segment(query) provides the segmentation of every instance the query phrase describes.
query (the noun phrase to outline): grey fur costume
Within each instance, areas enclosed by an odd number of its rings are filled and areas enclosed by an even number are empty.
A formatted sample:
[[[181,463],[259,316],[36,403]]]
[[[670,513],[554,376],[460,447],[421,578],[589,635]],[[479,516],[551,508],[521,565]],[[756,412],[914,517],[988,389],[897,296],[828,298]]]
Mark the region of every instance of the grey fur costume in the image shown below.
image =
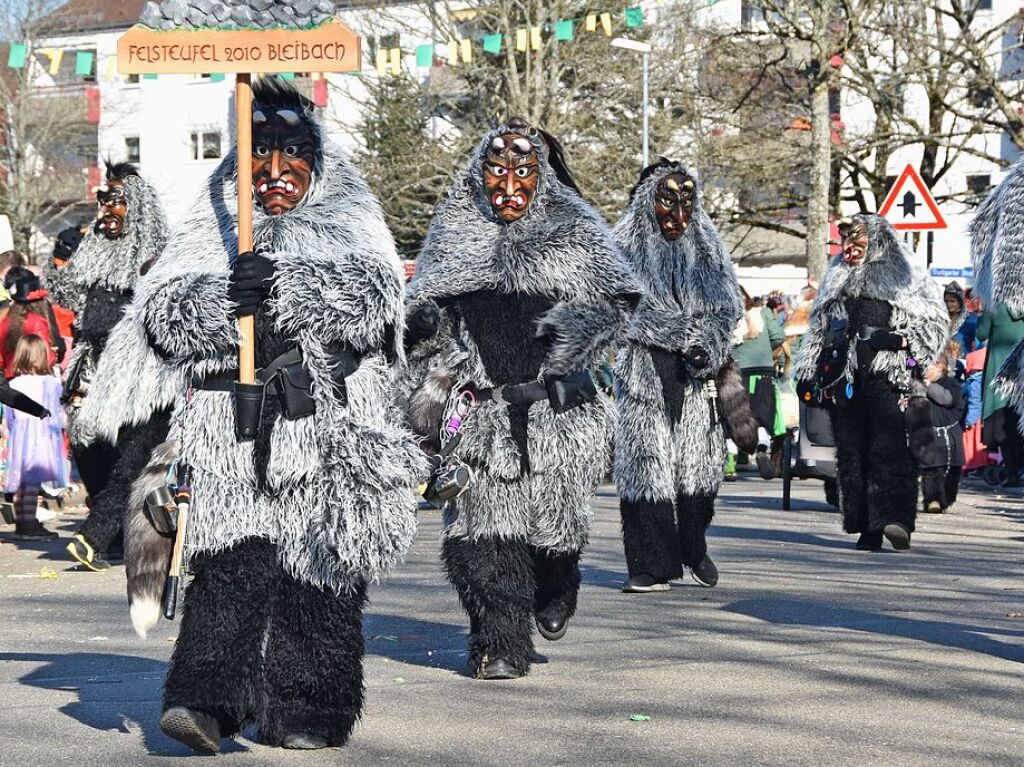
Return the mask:
[[[669,174],[680,172],[693,176],[684,166],[667,165],[647,177],[637,189],[625,214],[614,227],[614,237],[629,259],[646,294],[628,327],[625,346],[616,355],[616,399],[619,417],[616,431],[614,477],[621,496],[626,500],[673,501],[678,493],[715,495],[723,478],[726,448],[722,426],[712,414],[707,384],[728,360],[733,330],[742,313],[738,283],[728,251],[697,198],[688,229],[674,243],[663,238],[654,214],[654,194],[659,183]],[[680,419],[674,424],[667,418],[662,386],[650,351],[651,347],[677,353],[686,351],[695,345],[707,351],[710,360],[706,378],[689,381],[684,388]]]
[[[108,335],[119,321],[130,300],[142,266],[159,256],[168,238],[168,227],[162,206],[153,187],[137,175],[128,175],[123,180],[128,209],[122,236],[111,240],[93,228],[86,235],[66,267],[53,275],[55,282],[52,292],[55,302],[76,312],[76,341],[68,366],[69,371],[78,371],[77,387],[84,392],[90,391]],[[93,442],[96,436],[87,419],[81,419],[78,406],[69,409],[69,435],[73,444],[83,447]],[[116,430],[106,438],[112,443],[116,440]],[[95,404],[116,408],[116,402]],[[91,398],[85,396],[82,405]]]
[[[1003,303],[1013,318],[1024,317],[1024,205],[1024,159],[1017,161],[1000,184],[989,195],[977,211],[971,225],[971,249],[974,272],[974,292],[983,299],[986,308]],[[997,377],[998,385],[1009,398],[1019,414],[1024,415],[1024,343],[1019,343],[1004,360]],[[1024,434],[1024,418],[1020,418],[1020,427]]]
[[[908,340],[908,350],[877,352],[870,370],[884,375],[895,388],[908,389],[912,378],[906,364],[909,354],[913,353],[922,371],[928,368],[945,350],[950,334],[950,319],[944,303],[942,287],[914,264],[889,223],[878,215],[858,215],[865,223],[870,245],[859,268],[854,268],[837,258],[829,265],[812,306],[808,332],[804,335],[794,369],[794,379],[801,381],[813,381],[817,373],[818,360],[825,345],[830,322],[847,318],[844,300],[852,298],[876,299],[892,305],[892,330]],[[845,374],[846,379],[852,382],[857,366],[856,342],[851,341]]]
[[[444,305],[444,300],[483,290],[544,296],[555,302],[538,323],[537,332],[551,335],[552,343],[539,375],[563,375],[599,364],[627,320],[623,297],[634,297],[638,289],[602,220],[580,196],[560,182],[541,152],[539,188],[527,216],[507,226],[496,218],[483,187],[482,168],[491,140],[509,130],[503,127],[491,132],[481,142],[436,213],[419,256],[408,293],[411,310],[426,302]],[[525,540],[534,546],[557,552],[579,551],[587,541],[590,514],[589,499],[606,470],[614,420],[613,406],[602,394],[596,400],[558,416],[545,401],[530,406],[527,426],[530,472],[522,473],[520,452],[511,436],[506,406],[492,402],[476,404],[463,427],[458,455],[472,467],[476,475],[468,491],[446,508],[444,537],[473,540],[488,538]],[[443,404],[451,384],[497,385],[487,375],[479,350],[464,326],[443,305],[440,333],[411,350],[405,388],[410,392],[410,417],[424,436],[432,436],[438,428],[438,404]]]
[[[888,222],[875,215],[859,216],[868,233],[868,246],[861,264],[855,267],[837,258],[829,267],[812,307],[809,323],[794,370],[796,380],[815,384],[818,380],[832,321],[847,320],[848,357],[845,369],[825,373],[829,386],[834,381],[842,393],[852,385],[852,397],[839,394],[831,411],[844,530],[863,535],[857,546],[879,548],[884,532],[896,546],[899,538],[914,531],[918,489],[918,469],[913,450],[924,433],[919,427],[925,417],[931,426],[930,407],[923,396],[920,376],[945,350],[950,331],[950,321],[940,286],[913,265]],[[907,340],[908,350],[872,352],[873,358],[859,366],[857,337],[865,327],[894,332]],[[906,366],[910,354],[918,361],[914,373]],[[901,407],[901,398],[910,395],[909,405]]]
[[[181,458],[191,467],[194,498],[187,547],[187,558],[227,551],[249,537],[273,542],[284,571],[297,580],[339,594],[361,589],[363,581],[377,578],[404,554],[415,534],[415,486],[424,466],[414,437],[402,428],[392,403],[394,371],[384,352],[390,328],[400,341],[404,320],[400,264],[378,202],[335,144],[325,142],[319,122],[303,114],[319,145],[311,186],[299,207],[274,219],[257,207],[254,218],[254,249],[274,261],[277,271],[267,313],[258,320],[257,351],[261,365],[286,349],[266,349],[258,339],[276,337],[285,346],[299,346],[309,371],[317,413],[291,422],[278,415],[263,427],[270,432],[265,477],[257,477],[253,442],[236,442],[232,393],[199,389],[179,402],[170,436],[181,443]],[[231,263],[237,250],[236,162],[232,152],[213,173],[194,206],[176,230],[160,260],[137,288],[135,306],[151,344],[169,359],[184,381],[236,368],[239,336],[228,291]],[[348,405],[335,396],[329,368],[329,346],[344,341],[365,352],[358,370],[347,379]]]

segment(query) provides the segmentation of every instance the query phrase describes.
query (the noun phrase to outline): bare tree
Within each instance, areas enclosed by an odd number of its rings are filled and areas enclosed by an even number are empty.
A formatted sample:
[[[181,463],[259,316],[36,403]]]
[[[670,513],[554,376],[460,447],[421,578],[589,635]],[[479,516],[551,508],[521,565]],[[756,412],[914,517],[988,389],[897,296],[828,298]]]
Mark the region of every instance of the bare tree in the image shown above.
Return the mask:
[[[38,46],[49,16],[60,3],[56,0],[0,0],[0,38],[27,46],[25,65],[19,69],[6,68],[8,49],[3,51],[3,65],[0,74],[0,210],[9,217],[16,247],[27,253],[31,252],[33,235],[44,221],[60,214],[67,206],[81,200],[85,188],[84,165],[96,157],[82,158],[95,141],[94,126],[91,141],[85,119],[85,101],[79,88],[45,87],[43,81],[50,62]]]

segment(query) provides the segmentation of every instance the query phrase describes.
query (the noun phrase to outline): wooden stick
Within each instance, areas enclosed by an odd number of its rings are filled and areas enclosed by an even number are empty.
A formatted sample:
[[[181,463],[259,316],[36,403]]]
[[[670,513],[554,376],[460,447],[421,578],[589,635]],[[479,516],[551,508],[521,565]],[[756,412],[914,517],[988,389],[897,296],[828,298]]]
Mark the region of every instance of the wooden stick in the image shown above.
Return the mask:
[[[164,594],[164,617],[172,621],[175,615],[185,540],[186,540],[188,520],[191,498],[191,490],[187,487],[180,487],[177,492],[175,500],[177,505],[177,530],[168,573],[165,583]]]
[[[252,158],[252,101],[251,74],[237,74],[236,79],[236,114],[238,201],[238,248],[239,254],[251,251],[253,246]],[[242,338],[239,350],[239,382],[247,384],[255,384],[255,316],[247,316],[239,319],[239,329]]]

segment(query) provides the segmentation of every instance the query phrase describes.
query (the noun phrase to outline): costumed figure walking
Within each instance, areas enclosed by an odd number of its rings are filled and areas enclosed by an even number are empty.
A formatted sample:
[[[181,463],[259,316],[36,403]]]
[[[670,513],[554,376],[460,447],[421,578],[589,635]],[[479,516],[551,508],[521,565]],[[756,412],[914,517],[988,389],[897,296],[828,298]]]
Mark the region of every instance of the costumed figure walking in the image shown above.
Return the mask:
[[[577,605],[580,554],[589,536],[589,501],[608,464],[614,417],[611,401],[597,391],[590,372],[616,340],[637,297],[637,287],[601,218],[582,198],[567,167],[559,143],[547,133],[516,119],[485,136],[434,217],[408,290],[410,355],[407,387],[411,422],[418,433],[435,440],[449,404],[474,402],[462,423],[455,457],[473,476],[464,494],[444,506],[443,558],[448,575],[470,619],[470,671],[480,679],[508,679],[526,675],[534,658],[533,625],[549,640],[561,639]]]
[[[172,418],[171,445],[158,451],[137,492],[159,488],[166,480],[156,466],[170,447],[179,446],[177,473],[192,490],[184,552],[193,577],[185,593],[184,614],[164,688],[163,732],[204,754],[219,751],[222,740],[254,722],[260,743],[304,750],[344,744],[363,708],[362,615],[368,581],[382,575],[406,550],[415,535],[416,485],[426,468],[418,445],[393,404],[394,365],[400,362],[404,312],[400,263],[377,200],[337,146],[327,141],[312,104],[284,81],[269,78],[253,83],[253,177],[241,181],[255,193],[254,254],[238,255],[236,155],[232,152],[211,176],[157,263],[138,286],[135,307],[151,345],[190,383]],[[239,330],[234,318],[255,315],[258,366],[266,386],[252,408],[259,434],[253,440],[236,437]],[[169,560],[169,545],[153,533],[142,546],[125,546],[143,561]],[[138,614],[157,618],[157,605],[133,605]],[[127,527],[129,537],[147,529],[134,520]]]
[[[895,549],[908,549],[916,518],[918,463],[910,442],[925,434],[929,444],[934,438],[930,406],[924,395],[923,374],[944,352],[951,328],[940,286],[911,262],[911,256],[899,242],[889,222],[876,215],[857,215],[840,227],[843,254],[830,264],[814,302],[810,321],[794,371],[799,396],[809,405],[831,407],[844,531],[859,534],[857,549],[878,550],[886,538]]]
[[[685,566],[700,585],[715,586],[719,572],[707,551],[705,532],[713,518],[715,498],[724,475],[726,452],[722,413],[738,400],[747,419],[745,444],[756,443],[757,429],[738,373],[729,359],[733,330],[742,313],[739,288],[727,249],[700,203],[697,179],[684,165],[664,159],[644,170],[631,193],[629,208],[614,228],[614,236],[631,263],[645,294],[628,328],[625,345],[616,356],[616,400],[619,415],[616,433],[614,475],[619,492],[624,544],[629,575],[623,592],[668,591],[670,580],[681,577]],[[720,392],[716,378],[730,384]]]
[[[122,402],[102,400],[107,394],[89,395],[110,334],[130,302],[143,266],[157,258],[165,245],[168,233],[164,212],[153,187],[142,179],[134,165],[108,163],[105,183],[96,189],[98,212],[92,230],[87,233],[65,267],[50,274],[56,286],[56,299],[75,312],[75,340],[65,379],[64,394],[68,415],[68,432],[76,464],[88,495],[90,513],[67,547],[68,553],[85,567],[95,571],[107,569],[107,550],[121,532],[124,510],[131,483],[144,465],[152,446],[162,441],[162,435],[152,442],[145,427],[130,426],[120,433],[116,430],[99,436],[80,416],[84,403],[94,397],[100,398],[94,405],[117,412]],[[114,371],[112,375],[123,376],[127,371]],[[143,381],[125,382],[145,386]]]

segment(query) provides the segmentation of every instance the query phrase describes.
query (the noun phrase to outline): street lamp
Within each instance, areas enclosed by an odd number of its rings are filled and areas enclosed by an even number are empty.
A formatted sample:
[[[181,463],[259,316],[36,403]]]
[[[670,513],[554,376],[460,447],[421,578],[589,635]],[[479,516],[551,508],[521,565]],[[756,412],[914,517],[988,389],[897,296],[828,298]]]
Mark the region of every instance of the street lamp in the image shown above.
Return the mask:
[[[649,164],[649,89],[648,83],[649,61],[649,56],[651,49],[651,44],[620,37],[611,40],[611,45],[615,47],[642,53],[642,81],[643,149],[643,168]]]

